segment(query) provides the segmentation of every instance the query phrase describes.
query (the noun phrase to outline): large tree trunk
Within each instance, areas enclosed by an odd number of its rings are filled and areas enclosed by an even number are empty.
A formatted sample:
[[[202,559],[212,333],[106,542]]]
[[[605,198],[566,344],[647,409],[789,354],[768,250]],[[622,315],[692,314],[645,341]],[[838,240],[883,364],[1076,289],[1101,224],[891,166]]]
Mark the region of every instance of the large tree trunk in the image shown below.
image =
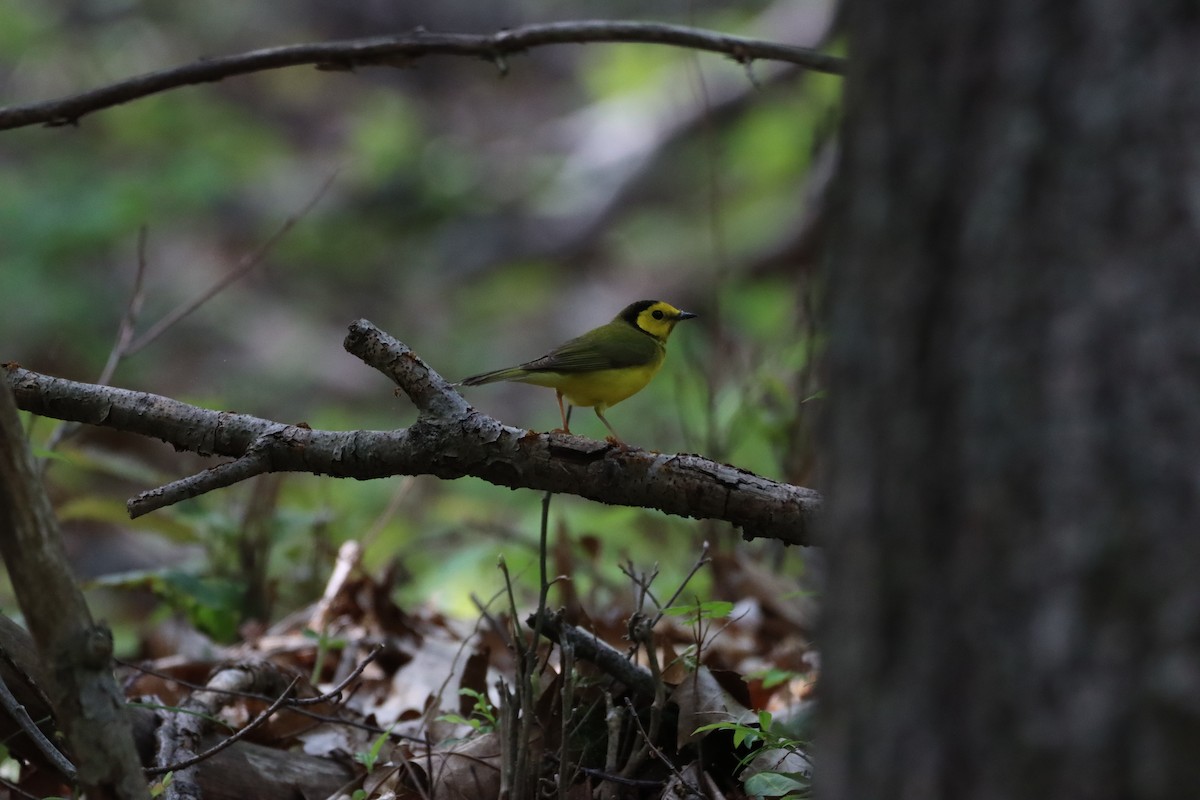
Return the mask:
[[[839,226],[830,265],[831,343],[827,541],[830,561],[817,787],[822,798],[1153,798],[1200,796],[1200,6],[1189,0],[851,0],[847,18],[853,65],[848,80]]]

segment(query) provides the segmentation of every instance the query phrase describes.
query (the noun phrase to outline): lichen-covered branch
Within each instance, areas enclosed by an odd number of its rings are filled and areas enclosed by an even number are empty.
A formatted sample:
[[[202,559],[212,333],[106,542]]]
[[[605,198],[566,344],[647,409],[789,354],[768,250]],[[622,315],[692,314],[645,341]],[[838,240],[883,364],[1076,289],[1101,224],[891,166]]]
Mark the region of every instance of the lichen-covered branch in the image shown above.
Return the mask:
[[[503,486],[573,494],[608,504],[646,507],[681,516],[725,520],[743,529],[744,538],[771,538],[798,545],[810,544],[810,523],[820,507],[821,496],[813,490],[773,481],[696,455],[657,453],[559,433],[538,433],[511,427],[475,411],[462,396],[410,349],[363,319],[351,325],[345,348],[396,382],[421,410],[417,421],[408,428],[385,431],[321,431],[240,414],[203,409],[156,395],[65,380],[7,364],[6,373],[21,408],[39,415],[103,426],[160,439],[178,449],[233,458],[233,462],[139,495],[128,502],[133,517],[264,472],[294,471],[360,479],[426,474],[448,479],[472,476]]]

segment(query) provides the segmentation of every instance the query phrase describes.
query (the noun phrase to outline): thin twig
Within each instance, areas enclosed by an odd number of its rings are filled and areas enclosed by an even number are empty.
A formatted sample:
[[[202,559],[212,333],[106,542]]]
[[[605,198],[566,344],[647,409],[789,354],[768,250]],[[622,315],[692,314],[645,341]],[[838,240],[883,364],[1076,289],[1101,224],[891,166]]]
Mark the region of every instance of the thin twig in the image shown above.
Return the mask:
[[[370,528],[361,537],[362,548],[365,552],[385,529],[387,525],[399,510],[402,504],[417,484],[413,476],[404,476],[398,483],[386,507],[372,523]]]
[[[491,34],[441,34],[420,30],[390,36],[266,48],[245,53],[207,59],[146,74],[61,99],[0,108],[0,130],[37,124],[74,125],[87,114],[183,86],[214,82],[228,77],[307,64],[334,70],[350,70],[364,66],[407,66],[420,57],[437,54],[481,57],[500,65],[508,64],[504,56],[543,46],[573,43],[623,42],[665,45],[725,54],[741,64],[756,59],[783,61],[826,73],[845,74],[846,60],[810,49],[689,27],[657,23],[617,21],[579,21],[524,26]]]
[[[134,283],[130,297],[118,328],[118,332],[106,362],[96,382],[99,386],[108,384],[121,360],[127,355],[129,346],[144,299],[144,281],[147,265],[146,253],[147,229],[144,225],[139,228],[137,246],[137,265]],[[64,441],[73,435],[80,427],[79,423],[62,423],[54,429],[44,445],[44,449],[52,452]],[[50,463],[50,458],[44,458],[41,466],[43,474]]]
[[[578,771],[578,765],[570,756],[571,729],[570,725],[575,709],[574,697],[575,679],[574,647],[568,642],[562,642],[559,647],[561,665],[560,716],[560,743],[558,791],[559,800],[568,800]]]
[[[666,701],[666,688],[662,679],[657,650],[654,646],[651,626],[645,616],[638,612],[631,618],[629,626],[629,638],[636,646],[640,645],[645,647],[647,663],[654,689],[654,697],[650,707],[651,715],[649,732],[642,730],[644,740],[643,745],[632,754],[622,769],[622,775],[629,776],[634,774],[642,765],[650,752],[652,740],[657,739],[662,725],[662,714]],[[638,724],[641,729],[640,720]]]
[[[533,704],[528,689],[531,685],[533,667],[536,663],[538,639],[527,642],[519,628],[517,607],[512,581],[505,558],[501,556],[499,566],[504,577],[513,629],[512,637],[515,659],[514,691],[504,690],[501,694],[504,705],[502,709],[503,718],[506,722],[502,727],[502,786],[509,787],[509,793],[503,796],[524,800],[527,795],[527,783],[524,779],[529,755],[530,718],[533,713]]]
[[[125,348],[124,355],[131,356],[139,352],[177,323],[199,308],[230,285],[253,271],[285,236],[306,216],[324,195],[338,174],[337,169],[329,174],[309,200],[297,211],[285,219],[278,229],[254,251],[243,257],[235,267],[205,291],[178,306],[160,319],[145,332]]]
[[[648,733],[641,723],[631,698],[625,698],[626,704],[630,712],[629,716],[637,727],[650,751],[670,770],[675,777],[682,781],[684,780],[680,771],[661,749],[653,743]]]
[[[333,688],[318,696],[311,698],[299,698],[291,701],[288,707],[297,707],[320,704],[328,702],[340,702],[342,692],[363,673],[367,666],[379,656],[385,649],[383,644],[377,643],[371,651],[356,665],[355,669]]]
[[[663,787],[664,780],[634,779],[615,774],[605,770],[576,765],[576,769],[581,773],[590,777],[598,778],[603,781],[643,789],[653,789]]]
[[[108,384],[121,360],[130,354],[130,344],[145,297],[144,290],[144,281],[147,268],[146,248],[147,244],[147,227],[144,225],[139,228],[137,247],[137,265],[134,284],[130,299],[120,324],[118,335],[97,383]]]
[[[687,575],[683,579],[673,594],[664,605],[660,606],[657,614],[649,624],[652,629],[663,617],[666,609],[672,607],[684,589],[700,569],[713,561],[709,556],[710,545],[706,540],[702,546],[702,551]]]
[[[229,747],[262,725],[281,707],[286,703],[301,677],[295,676],[283,693],[267,708],[248,724],[232,735],[223,739],[211,748],[181,762],[158,767],[144,768],[146,776],[155,776],[185,769],[201,762]]]
[[[30,739],[42,756],[70,782],[74,782],[76,778],[76,769],[63,753],[51,742],[29,716],[28,712],[12,693],[4,681],[0,678],[0,706],[6,713]]]
[[[5,778],[0,778],[0,787],[4,788],[10,793],[9,797],[18,797],[24,800],[45,800],[41,794],[32,794],[26,791],[11,781]]]
[[[105,365],[96,381],[97,385],[107,385],[122,360],[141,351],[173,326],[258,266],[285,235],[306,216],[325,193],[338,173],[335,169],[324,181],[310,200],[299,210],[287,218],[277,231],[253,252],[242,259],[237,266],[204,292],[180,305],[159,320],[147,331],[135,340],[134,333],[144,299],[144,280],[147,269],[146,247],[148,230],[143,225],[139,230],[137,250],[137,268],[133,289],[112,348]],[[64,423],[56,427],[45,444],[45,449],[51,451],[76,432],[80,426],[76,423]],[[230,482],[237,482],[258,473],[246,473]],[[231,484],[209,483],[211,489]],[[45,458],[42,463],[43,472],[51,461]]]
[[[533,627],[533,640],[518,663],[517,676],[521,715],[518,736],[516,744],[518,748],[513,785],[516,797],[522,798],[532,791],[536,797],[536,777],[525,772],[540,772],[540,765],[530,765],[530,747],[535,719],[535,703],[534,682],[538,669],[538,655],[542,632],[542,621],[545,616],[550,585],[548,577],[548,531],[549,511],[554,492],[546,491],[542,497],[539,538],[539,590],[537,611]],[[515,606],[513,611],[514,623],[517,617]]]
[[[470,599],[480,613],[482,619],[486,621],[491,630],[505,646],[510,648],[514,647],[509,630],[498,620],[488,610],[495,601],[505,593],[503,589],[496,592],[486,604],[475,594],[471,592]]]
[[[146,665],[114,659],[114,663],[127,668],[171,682],[190,690],[198,692],[203,691],[235,697],[265,701],[271,701],[273,698],[260,693],[219,688],[188,681],[170,673],[155,669]],[[320,704],[339,701],[341,692],[362,674],[366,667],[380,655],[385,648],[378,642],[349,675],[336,686],[321,695],[310,698],[294,698],[289,701],[289,708],[295,709],[299,713],[309,713],[302,709],[303,706]],[[184,711],[170,706],[161,706],[163,710]],[[151,708],[160,707],[149,704],[129,703]],[[366,729],[382,732],[382,728],[366,726]],[[320,718],[329,721],[337,721],[324,716]]]

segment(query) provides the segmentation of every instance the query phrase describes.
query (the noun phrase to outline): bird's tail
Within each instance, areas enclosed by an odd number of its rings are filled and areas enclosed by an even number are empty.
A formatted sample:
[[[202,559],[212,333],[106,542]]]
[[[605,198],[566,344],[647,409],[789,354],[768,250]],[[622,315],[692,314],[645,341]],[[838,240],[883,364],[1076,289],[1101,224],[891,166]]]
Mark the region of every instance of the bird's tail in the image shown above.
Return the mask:
[[[488,372],[468,377],[460,381],[455,385],[472,386],[509,380],[516,380],[528,374],[527,370],[517,367],[512,367]]]

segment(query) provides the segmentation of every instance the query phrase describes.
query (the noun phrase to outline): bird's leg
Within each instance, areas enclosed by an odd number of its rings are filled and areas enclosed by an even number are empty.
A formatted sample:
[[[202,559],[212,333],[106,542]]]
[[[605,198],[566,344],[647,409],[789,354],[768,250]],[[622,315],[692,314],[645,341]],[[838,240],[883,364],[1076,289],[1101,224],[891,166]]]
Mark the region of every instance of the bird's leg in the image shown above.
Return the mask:
[[[618,436],[615,430],[604,416],[600,404],[593,407],[596,414],[610,432],[611,435],[605,438],[610,443],[618,446],[626,450],[628,446],[623,443]]]
[[[556,395],[562,421],[562,428],[553,432],[570,434],[569,424],[570,406],[564,408],[563,398],[563,394],[561,390],[556,390]]]

